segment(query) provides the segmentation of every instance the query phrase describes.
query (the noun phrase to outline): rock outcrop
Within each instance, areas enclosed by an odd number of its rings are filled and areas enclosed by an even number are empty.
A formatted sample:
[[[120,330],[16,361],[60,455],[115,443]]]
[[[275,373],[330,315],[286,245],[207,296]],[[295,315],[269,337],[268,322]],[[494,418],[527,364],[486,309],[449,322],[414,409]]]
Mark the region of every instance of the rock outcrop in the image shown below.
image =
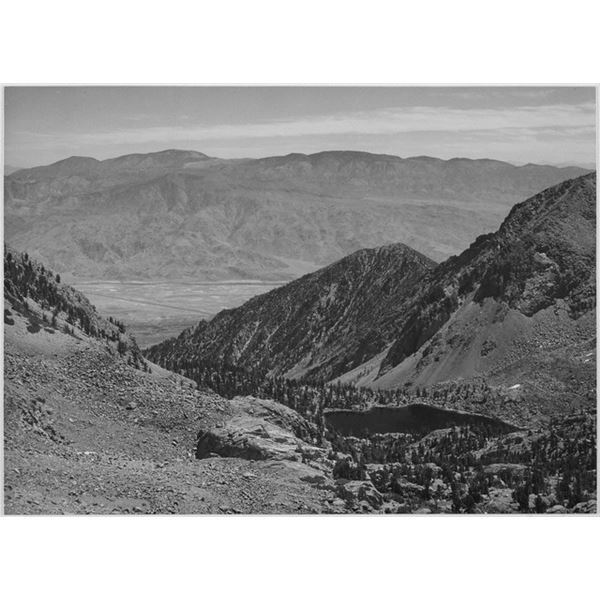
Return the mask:
[[[226,411],[220,419],[213,416],[202,424],[198,433],[196,449],[196,458],[205,458],[214,456],[243,458],[253,460],[284,460],[301,461],[325,458],[326,450],[315,445],[316,429],[296,412],[274,401],[248,397],[238,397],[231,400],[227,405]]]
[[[339,497],[346,501],[348,508],[356,510],[362,508],[379,509],[383,506],[384,502],[383,496],[379,492],[370,480],[347,480],[341,479],[337,481],[337,492]]]

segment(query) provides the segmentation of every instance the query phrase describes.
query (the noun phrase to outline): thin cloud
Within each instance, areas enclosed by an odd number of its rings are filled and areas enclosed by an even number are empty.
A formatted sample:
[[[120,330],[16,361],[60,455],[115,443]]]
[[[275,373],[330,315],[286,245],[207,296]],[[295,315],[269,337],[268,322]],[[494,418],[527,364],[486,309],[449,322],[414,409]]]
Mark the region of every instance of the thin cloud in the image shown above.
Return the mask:
[[[70,145],[96,145],[176,141],[246,139],[286,137],[349,135],[383,135],[417,132],[462,132],[551,129],[557,132],[561,130],[581,132],[595,127],[595,108],[593,102],[574,105],[523,106],[504,109],[463,109],[421,106],[405,108],[396,108],[284,120],[275,120],[243,124],[191,125],[178,125],[124,128],[108,131],[53,136],[54,142]],[[30,131],[27,136],[41,138],[40,134]]]

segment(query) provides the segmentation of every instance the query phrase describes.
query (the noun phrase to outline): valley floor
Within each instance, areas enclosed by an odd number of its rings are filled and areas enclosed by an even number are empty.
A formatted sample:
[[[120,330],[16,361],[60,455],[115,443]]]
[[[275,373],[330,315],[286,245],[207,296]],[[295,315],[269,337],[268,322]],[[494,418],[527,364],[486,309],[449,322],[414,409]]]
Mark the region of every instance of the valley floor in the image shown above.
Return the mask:
[[[285,282],[251,281],[216,281],[212,282],[166,281],[76,281],[75,287],[85,293],[101,314],[110,315],[125,323],[128,329],[136,338],[141,347],[148,346],[178,335],[183,330],[197,324],[199,320],[209,318],[223,309],[237,307],[252,297],[269,291]]]

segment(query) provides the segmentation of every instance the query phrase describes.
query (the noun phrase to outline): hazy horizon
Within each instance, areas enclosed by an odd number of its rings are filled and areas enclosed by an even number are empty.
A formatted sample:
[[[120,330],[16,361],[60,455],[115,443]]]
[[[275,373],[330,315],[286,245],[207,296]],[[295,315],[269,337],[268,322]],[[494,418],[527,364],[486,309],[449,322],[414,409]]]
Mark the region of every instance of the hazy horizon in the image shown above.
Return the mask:
[[[19,169],[48,164],[73,156],[89,156],[100,160],[128,154],[154,152],[170,149],[195,150],[218,158],[255,158],[299,153],[306,154],[336,150],[349,150],[408,157],[427,155],[445,160],[452,158],[491,159],[518,165],[530,163],[595,168],[595,87],[164,87],[63,87],[5,87],[5,164]]]
[[[571,162],[555,163],[545,162],[541,163],[529,162],[530,163],[509,161],[487,156],[473,157],[456,156],[448,158],[442,158],[429,154],[424,155],[404,156],[392,155],[388,153],[382,153],[372,152],[365,150],[350,150],[339,148],[331,148],[312,153],[308,153],[292,152],[287,154],[299,154],[307,156],[325,152],[344,152],[349,151],[377,155],[384,155],[395,156],[402,159],[425,158],[439,159],[444,161],[453,160],[491,160],[511,164],[514,166],[523,166],[527,164],[536,164],[540,166],[550,166],[562,168],[575,167],[587,169],[596,169],[595,162],[586,163],[580,162]],[[131,153],[123,155],[108,156],[105,158],[100,158],[96,156],[84,155],[70,155],[49,163],[29,165],[24,166],[4,163],[5,168],[9,168],[14,171],[25,169],[52,165],[67,159],[75,157],[86,158],[92,158],[100,162],[129,155],[158,153],[168,151],[194,151],[207,154],[201,150],[196,148],[166,148],[147,152]],[[210,158],[228,160],[246,160],[266,158],[271,158],[284,155],[264,155],[266,156],[249,157],[251,156],[228,157],[210,156]]]

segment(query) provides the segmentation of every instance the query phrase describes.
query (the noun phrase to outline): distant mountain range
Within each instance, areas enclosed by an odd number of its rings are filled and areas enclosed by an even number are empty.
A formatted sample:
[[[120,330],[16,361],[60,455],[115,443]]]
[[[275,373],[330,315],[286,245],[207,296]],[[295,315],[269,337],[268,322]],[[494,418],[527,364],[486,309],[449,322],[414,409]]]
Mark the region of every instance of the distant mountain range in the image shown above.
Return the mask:
[[[582,397],[595,389],[594,363],[584,357],[595,353],[596,255],[596,174],[592,173],[558,184],[513,207],[497,232],[480,236],[461,254],[435,266],[421,254],[401,245],[358,252],[326,268],[251,300],[237,309],[225,311],[181,335],[149,349],[147,356],[156,362],[213,361],[254,372],[317,380],[333,380],[380,388],[394,388],[485,376],[498,383],[530,384],[532,395],[546,394],[543,401]]]
[[[257,159],[223,160],[192,151],[168,150],[149,154],[136,154],[100,161],[87,157],[72,157],[47,166],[20,170],[5,177],[5,236],[8,242],[27,251],[71,279],[165,279],[214,280],[238,278],[282,280],[305,274],[363,248],[402,242],[438,262],[462,251],[477,234],[496,228],[511,207],[537,191],[587,172],[583,169],[532,165],[517,167],[500,161],[417,157],[403,159],[396,156],[337,151]]]
[[[580,163],[562,163],[556,164],[553,166],[562,167],[579,167],[584,169],[595,170],[596,170],[596,164],[593,162],[582,162]]]
[[[4,176],[9,175],[21,169],[20,167],[16,167],[11,165],[5,164],[4,167]]]

